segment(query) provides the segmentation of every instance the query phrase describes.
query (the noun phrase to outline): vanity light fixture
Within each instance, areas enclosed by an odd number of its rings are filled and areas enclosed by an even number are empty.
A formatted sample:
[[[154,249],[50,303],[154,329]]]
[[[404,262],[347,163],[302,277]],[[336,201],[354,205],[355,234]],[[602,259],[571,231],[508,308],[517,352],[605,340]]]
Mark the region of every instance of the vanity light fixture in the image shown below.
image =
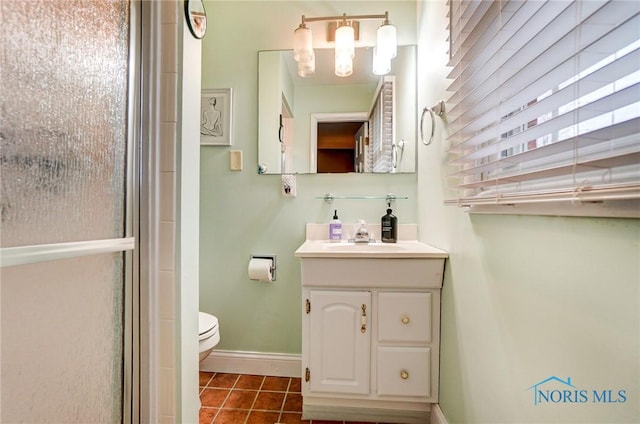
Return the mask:
[[[358,37],[357,30],[359,28],[358,21],[368,19],[383,19],[383,23],[378,29],[376,35],[376,45],[374,49],[373,70],[376,75],[383,75],[389,72],[391,68],[391,59],[396,56],[397,48],[397,41],[396,28],[389,23],[388,12],[378,15],[350,15],[319,17],[307,17],[303,14],[301,23],[294,32],[294,58],[298,64],[298,74],[303,77],[309,76],[315,72],[315,57],[313,46],[311,29],[307,27],[306,22],[329,21],[335,26],[335,38],[330,38],[332,34],[328,34],[328,41],[335,41],[335,75],[345,77],[351,75],[353,71],[353,60],[355,53],[355,41]]]
[[[351,75],[353,71],[353,59],[355,55],[355,36],[354,29],[344,18],[335,31],[335,72],[337,76],[341,76],[343,77]]]
[[[389,60],[395,58],[397,53],[397,34],[396,27],[390,24],[388,18],[388,11],[385,15],[385,19],[382,25],[378,29],[376,35],[376,43],[378,54],[381,58],[388,58]]]
[[[306,77],[313,74],[315,71],[315,56],[311,55],[308,59],[302,59],[298,61],[298,75],[302,77]]]
[[[372,61],[373,73],[376,75],[385,75],[389,73],[391,69],[391,59],[382,55],[378,54],[378,48],[376,45],[373,49],[373,63]]]

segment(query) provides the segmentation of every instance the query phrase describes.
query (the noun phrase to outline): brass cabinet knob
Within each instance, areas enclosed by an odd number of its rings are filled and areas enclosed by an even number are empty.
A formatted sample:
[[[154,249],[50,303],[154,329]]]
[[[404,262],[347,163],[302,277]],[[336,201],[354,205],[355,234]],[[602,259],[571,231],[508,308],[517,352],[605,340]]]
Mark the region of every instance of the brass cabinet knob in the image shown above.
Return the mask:
[[[409,374],[407,370],[402,370],[400,374],[400,377],[404,380],[408,379],[409,378]]]
[[[401,320],[402,324],[406,325],[407,324],[410,322],[410,318],[406,315],[403,315],[401,318]]]

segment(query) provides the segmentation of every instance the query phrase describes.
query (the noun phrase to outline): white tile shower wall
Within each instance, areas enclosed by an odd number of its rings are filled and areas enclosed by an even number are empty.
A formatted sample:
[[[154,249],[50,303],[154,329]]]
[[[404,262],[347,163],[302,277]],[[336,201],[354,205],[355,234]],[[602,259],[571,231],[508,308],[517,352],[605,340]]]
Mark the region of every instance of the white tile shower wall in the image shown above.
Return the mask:
[[[159,3],[160,11],[160,76],[159,99],[160,132],[158,141],[160,176],[158,185],[160,230],[159,256],[160,260],[158,312],[160,317],[158,348],[159,365],[158,410],[159,423],[176,423],[176,397],[175,330],[176,321],[175,304],[176,276],[175,272],[176,186],[176,174],[175,155],[177,139],[177,102],[178,80],[177,67],[178,11],[179,1],[164,1]]]
[[[159,318],[163,320],[173,320],[175,317],[175,273],[172,271],[159,271],[159,277],[158,306]]]
[[[162,193],[159,200],[160,214],[160,222],[175,222],[176,219],[175,214],[175,199],[170,196],[163,196]],[[159,186],[163,193],[166,191],[168,193],[175,193],[175,172],[166,172],[160,171],[160,184]]]
[[[176,157],[175,153],[176,149],[176,122],[160,122],[159,147],[159,162],[160,172],[171,172],[175,173],[176,169]],[[175,208],[175,201],[174,206]]]

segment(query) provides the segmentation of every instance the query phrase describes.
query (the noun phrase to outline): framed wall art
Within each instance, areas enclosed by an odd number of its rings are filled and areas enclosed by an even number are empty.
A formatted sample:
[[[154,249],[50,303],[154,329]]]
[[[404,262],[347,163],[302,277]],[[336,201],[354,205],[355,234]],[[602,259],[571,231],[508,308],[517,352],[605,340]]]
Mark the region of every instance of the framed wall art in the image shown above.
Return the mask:
[[[224,89],[203,89],[201,96],[200,141],[201,145],[211,145],[232,146],[232,88],[226,88]]]

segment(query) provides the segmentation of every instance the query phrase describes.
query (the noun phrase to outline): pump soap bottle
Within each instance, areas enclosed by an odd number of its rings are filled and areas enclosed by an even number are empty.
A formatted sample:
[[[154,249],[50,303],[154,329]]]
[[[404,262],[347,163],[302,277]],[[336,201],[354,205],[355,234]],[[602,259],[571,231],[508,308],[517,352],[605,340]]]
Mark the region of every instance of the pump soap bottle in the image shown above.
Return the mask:
[[[380,240],[385,243],[397,243],[397,217],[392,214],[392,209],[390,208],[390,204],[388,204],[387,214],[381,217],[381,231],[382,235]]]
[[[330,241],[335,242],[340,242],[342,238],[342,221],[338,218],[337,214],[337,210],[334,210],[334,215],[332,219],[329,224],[329,237]]]

